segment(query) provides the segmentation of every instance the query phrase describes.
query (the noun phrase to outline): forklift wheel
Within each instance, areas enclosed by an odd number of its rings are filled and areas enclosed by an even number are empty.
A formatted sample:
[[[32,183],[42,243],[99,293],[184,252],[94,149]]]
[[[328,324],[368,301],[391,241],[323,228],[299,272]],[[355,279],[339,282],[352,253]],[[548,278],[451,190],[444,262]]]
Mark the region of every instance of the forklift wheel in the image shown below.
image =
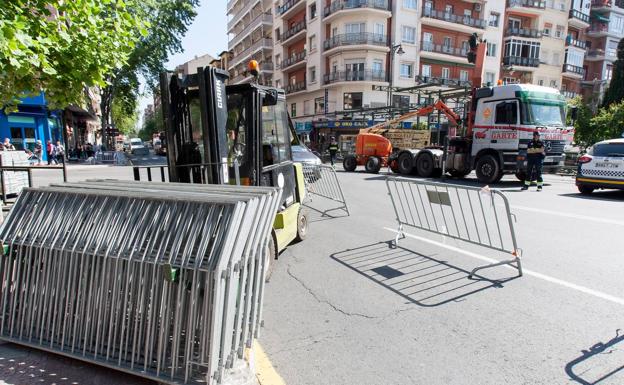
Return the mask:
[[[355,170],[357,166],[357,161],[355,157],[351,155],[349,155],[344,158],[343,163],[343,167],[345,171],[351,172],[355,171]]]
[[[277,257],[277,250],[276,246],[275,241],[272,234],[271,234],[268,241],[267,246],[267,250],[265,260],[265,282],[269,282],[274,268]]]
[[[300,209],[298,214],[297,221],[297,232],[296,241],[302,241],[307,237],[308,231],[308,214],[306,210],[302,209]]]
[[[370,173],[374,173],[375,174],[379,172],[381,168],[381,163],[380,159],[374,156],[370,156],[366,162],[365,167],[366,171]]]

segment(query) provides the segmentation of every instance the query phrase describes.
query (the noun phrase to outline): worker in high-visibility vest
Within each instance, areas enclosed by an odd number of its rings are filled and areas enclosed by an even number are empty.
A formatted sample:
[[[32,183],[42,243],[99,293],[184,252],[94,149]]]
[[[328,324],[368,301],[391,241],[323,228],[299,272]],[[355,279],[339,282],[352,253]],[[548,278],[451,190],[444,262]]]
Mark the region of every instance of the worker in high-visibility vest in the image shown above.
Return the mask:
[[[532,182],[537,182],[537,191],[541,191],[543,185],[542,172],[543,162],[545,155],[544,143],[540,139],[540,134],[536,130],[533,134],[533,140],[528,143],[527,148],[527,174],[522,190],[528,190]]]
[[[336,157],[337,152],[339,148],[337,143],[334,137],[332,137],[331,140],[330,144],[328,149],[329,149],[331,165],[333,166],[334,165],[334,161]]]

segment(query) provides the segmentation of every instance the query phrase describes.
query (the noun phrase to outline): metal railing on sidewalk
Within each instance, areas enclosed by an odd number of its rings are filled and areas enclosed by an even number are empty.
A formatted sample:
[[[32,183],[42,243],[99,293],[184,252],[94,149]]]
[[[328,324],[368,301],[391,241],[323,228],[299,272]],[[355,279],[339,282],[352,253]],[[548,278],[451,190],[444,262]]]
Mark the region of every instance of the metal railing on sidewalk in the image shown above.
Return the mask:
[[[282,192],[276,188],[102,181],[91,181],[24,190],[0,230],[1,251],[0,274],[3,290],[0,294],[0,339],[60,354],[167,383],[223,383],[225,371],[236,363],[257,336],[262,314],[267,248],[266,244]]]
[[[125,153],[117,151],[98,151],[95,155],[95,162],[100,164],[104,163],[109,164],[122,165],[126,165],[128,162],[128,160]]]
[[[346,212],[348,217],[350,214],[346,201],[335,170],[332,166],[326,165],[313,165],[302,163],[305,181],[305,185],[310,201],[312,195],[324,198],[340,204],[339,207],[323,210],[321,214],[325,215],[330,211],[341,210]]]
[[[452,238],[461,241],[501,252],[513,258],[474,268],[471,273],[470,278],[480,269],[503,265],[508,265],[517,269],[519,276],[522,276],[521,251],[517,245],[513,221],[508,200],[501,192],[491,189],[455,185],[402,178],[389,177],[386,182],[399,227],[393,246],[397,245],[399,240],[406,237],[403,229],[407,226]]]

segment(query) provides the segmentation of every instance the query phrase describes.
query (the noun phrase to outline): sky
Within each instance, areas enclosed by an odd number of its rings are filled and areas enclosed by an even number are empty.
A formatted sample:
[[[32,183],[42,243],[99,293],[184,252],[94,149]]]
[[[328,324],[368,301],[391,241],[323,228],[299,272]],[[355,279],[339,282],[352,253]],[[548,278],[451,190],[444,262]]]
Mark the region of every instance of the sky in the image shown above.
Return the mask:
[[[227,49],[227,35],[226,31],[227,21],[226,10],[227,0],[201,0],[200,6],[197,9],[197,15],[188,30],[182,41],[183,52],[172,55],[166,67],[171,70],[178,65],[186,62],[197,56],[209,54],[215,58],[221,52]],[[142,97],[139,103],[139,129],[142,124],[142,118],[143,112],[147,105],[152,103],[152,94]]]

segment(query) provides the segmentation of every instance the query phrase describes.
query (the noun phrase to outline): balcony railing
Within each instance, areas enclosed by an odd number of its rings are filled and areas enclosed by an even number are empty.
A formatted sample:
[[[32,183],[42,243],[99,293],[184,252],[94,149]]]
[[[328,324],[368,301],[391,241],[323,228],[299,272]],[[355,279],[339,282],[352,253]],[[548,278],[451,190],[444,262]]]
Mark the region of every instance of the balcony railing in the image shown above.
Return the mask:
[[[443,86],[470,86],[470,81],[456,78],[452,78],[436,77],[422,75],[418,75],[414,78],[417,84],[431,84]]]
[[[545,9],[546,7],[546,1],[540,0],[508,0],[507,5],[508,8],[515,7],[523,7],[528,8]]]
[[[258,0],[250,0],[246,2],[245,2],[243,6],[239,9],[235,11],[233,18],[229,21],[227,25],[228,31],[240,21],[244,16],[248,14],[251,9],[258,3]]]
[[[388,39],[387,35],[368,33],[348,33],[346,34],[336,35],[324,41],[324,49],[327,50],[340,46],[359,45],[367,45],[388,46]]]
[[[294,26],[287,30],[281,35],[280,40],[282,42],[286,41],[288,39],[298,33],[306,29],[306,22],[307,21],[303,20],[294,25]]]
[[[587,47],[587,43],[586,41],[582,41],[575,39],[570,36],[569,35],[566,39],[566,46],[573,46],[582,49],[586,49]]]
[[[514,36],[530,38],[541,38],[542,36],[542,31],[536,29],[524,28],[520,28],[508,27],[505,34],[507,36]]]
[[[575,9],[571,9],[569,12],[569,18],[572,19],[576,19],[588,24],[590,23],[590,18],[588,14],[585,14]]]
[[[602,49],[595,49],[588,51],[587,56],[596,58],[603,57],[607,59],[611,59],[613,60],[617,59],[617,51],[613,49],[608,50],[606,51]]]
[[[431,42],[427,41],[421,41],[421,47],[422,51],[439,53],[461,57],[466,57],[468,50],[467,48],[457,47],[451,47],[451,46],[435,44]]]
[[[290,84],[285,87],[285,90],[286,94],[289,94],[306,90],[306,84],[305,80],[302,82],[297,83],[293,84]]]
[[[587,31],[587,33],[598,33],[607,32],[609,31],[609,27],[608,23],[595,23],[591,25]]]
[[[237,44],[242,40],[249,35],[250,32],[254,30],[258,27],[263,23],[271,24],[273,20],[271,14],[262,14],[259,15],[247,25],[245,26],[243,30],[235,35],[233,39],[229,41],[229,47],[233,48]]]
[[[293,65],[302,61],[306,58],[306,52],[304,49],[303,51],[296,53],[285,59],[281,62],[281,68],[282,70]]]
[[[234,67],[240,63],[250,55],[258,50],[262,48],[271,49],[273,48],[273,40],[269,38],[262,38],[257,41],[250,46],[239,53],[235,53],[232,58],[230,63],[230,67]]]
[[[518,57],[516,56],[506,56],[504,57],[503,58],[503,64],[506,65],[513,65],[529,67],[538,67],[539,65],[539,58]]]
[[[335,12],[342,10],[348,9],[371,8],[389,11],[388,0],[348,0],[346,1],[334,1],[328,6],[324,8],[324,16],[326,17]]]
[[[277,11],[278,14],[282,15],[292,8],[298,3],[303,0],[289,0],[281,6],[278,6]]]
[[[366,81],[385,82],[387,81],[385,71],[367,70],[363,70],[361,71],[342,71],[334,72],[324,75],[324,84],[329,84],[339,82]]]
[[[428,8],[423,8],[423,17],[427,17],[448,22],[465,25],[476,28],[485,29],[487,25],[487,20],[473,18],[469,16],[463,15],[459,15],[447,12],[441,11],[436,10]]]
[[[585,73],[585,69],[582,67],[577,66],[569,64],[564,64],[563,67],[563,72],[570,73],[582,76],[584,77]]]
[[[561,93],[564,97],[568,99],[572,99],[579,95],[579,93],[572,91],[568,91],[562,90]]]

